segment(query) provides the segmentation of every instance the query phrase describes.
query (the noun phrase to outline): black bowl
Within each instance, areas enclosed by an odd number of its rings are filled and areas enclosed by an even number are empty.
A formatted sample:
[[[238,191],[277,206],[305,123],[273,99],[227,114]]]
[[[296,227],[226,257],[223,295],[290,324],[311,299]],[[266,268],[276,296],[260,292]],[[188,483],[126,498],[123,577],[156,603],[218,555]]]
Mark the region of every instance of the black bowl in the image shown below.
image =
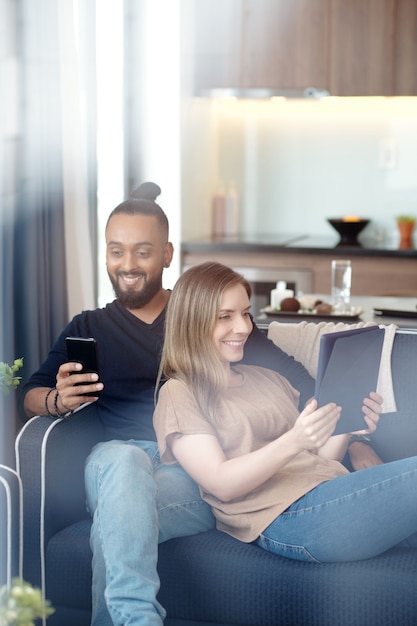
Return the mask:
[[[328,218],[327,220],[333,228],[337,231],[341,238],[338,245],[360,245],[357,239],[359,234],[371,220],[367,219],[360,219],[356,221],[347,221],[342,218]]]

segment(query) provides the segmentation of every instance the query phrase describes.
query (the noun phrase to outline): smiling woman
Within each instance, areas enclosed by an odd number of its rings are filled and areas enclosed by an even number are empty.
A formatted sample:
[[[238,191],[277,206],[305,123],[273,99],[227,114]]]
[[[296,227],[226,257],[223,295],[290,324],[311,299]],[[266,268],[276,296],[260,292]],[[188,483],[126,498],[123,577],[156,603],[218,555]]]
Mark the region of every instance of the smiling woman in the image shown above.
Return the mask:
[[[176,283],[167,307],[165,337],[160,369],[167,378],[159,391],[154,421],[161,461],[169,465],[179,463],[199,485],[202,499],[211,505],[218,529],[245,543],[255,543],[264,550],[294,560],[316,563],[360,560],[376,556],[406,541],[408,547],[417,546],[417,523],[415,515],[417,456],[386,464],[376,464],[361,471],[349,472],[342,462],[351,438],[363,430],[335,435],[342,408],[333,400],[319,405],[314,397],[299,409],[299,393],[281,373],[233,361],[243,356],[243,346],[249,334],[247,321],[250,290],[244,278],[230,268],[217,263],[206,263],[187,270]],[[377,427],[381,410],[382,396],[370,390],[363,398],[361,410],[366,424],[366,433],[373,433]],[[393,496],[401,502],[401,516],[392,504]]]
[[[250,310],[251,287],[247,280],[240,274],[223,265],[211,261],[188,269],[177,282],[171,294],[167,309],[166,332],[160,370],[160,376],[174,377],[188,384],[191,379],[196,386],[197,404],[212,418],[216,413],[218,394],[226,388],[230,381],[233,385],[241,376],[232,369],[231,364],[242,359],[244,345],[252,329]]]

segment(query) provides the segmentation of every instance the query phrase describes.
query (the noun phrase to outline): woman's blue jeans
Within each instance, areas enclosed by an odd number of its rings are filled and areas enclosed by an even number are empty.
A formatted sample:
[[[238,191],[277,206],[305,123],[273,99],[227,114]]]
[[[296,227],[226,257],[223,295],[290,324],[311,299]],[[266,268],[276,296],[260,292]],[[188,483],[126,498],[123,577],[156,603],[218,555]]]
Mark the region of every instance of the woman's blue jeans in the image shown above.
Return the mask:
[[[294,503],[267,528],[255,542],[268,551],[297,560],[317,562],[336,562],[360,560],[373,557],[396,545],[401,545],[417,547],[417,456],[351,473],[321,484]]]
[[[161,626],[166,612],[156,599],[159,588],[159,578],[157,572],[158,543],[176,537],[194,534],[214,528],[215,522],[209,506],[201,500],[197,486],[179,466],[161,464],[156,442],[132,441],[106,441],[95,446],[87,459],[85,477],[88,508],[93,517],[93,522],[90,541],[93,553],[93,580],[92,589],[93,607],[92,626]]]

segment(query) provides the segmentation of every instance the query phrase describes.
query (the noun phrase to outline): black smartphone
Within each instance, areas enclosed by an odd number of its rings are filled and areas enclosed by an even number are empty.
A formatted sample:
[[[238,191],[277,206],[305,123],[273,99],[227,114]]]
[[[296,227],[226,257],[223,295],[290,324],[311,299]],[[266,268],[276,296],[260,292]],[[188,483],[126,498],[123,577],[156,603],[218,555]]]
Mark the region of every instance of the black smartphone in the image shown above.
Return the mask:
[[[84,369],[73,373],[97,373],[100,381],[100,373],[97,341],[93,338],[66,337],[66,345],[68,361],[81,363]],[[98,397],[102,391],[95,391],[84,394],[88,396]],[[77,383],[81,385],[85,383]]]

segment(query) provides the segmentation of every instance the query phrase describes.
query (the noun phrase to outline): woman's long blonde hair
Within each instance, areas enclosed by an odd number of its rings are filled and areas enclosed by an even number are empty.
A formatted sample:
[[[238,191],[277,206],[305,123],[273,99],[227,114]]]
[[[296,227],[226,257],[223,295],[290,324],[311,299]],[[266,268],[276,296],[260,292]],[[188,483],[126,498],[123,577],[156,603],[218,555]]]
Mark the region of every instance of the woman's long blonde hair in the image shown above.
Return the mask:
[[[215,410],[218,393],[226,387],[227,381],[225,369],[214,347],[212,337],[217,320],[224,291],[236,285],[242,285],[250,298],[251,288],[247,280],[241,275],[228,267],[216,262],[207,262],[188,269],[178,280],[170,296],[166,312],[165,337],[160,366],[158,381],[165,377],[181,380],[192,390],[200,409],[207,418],[215,421]]]

